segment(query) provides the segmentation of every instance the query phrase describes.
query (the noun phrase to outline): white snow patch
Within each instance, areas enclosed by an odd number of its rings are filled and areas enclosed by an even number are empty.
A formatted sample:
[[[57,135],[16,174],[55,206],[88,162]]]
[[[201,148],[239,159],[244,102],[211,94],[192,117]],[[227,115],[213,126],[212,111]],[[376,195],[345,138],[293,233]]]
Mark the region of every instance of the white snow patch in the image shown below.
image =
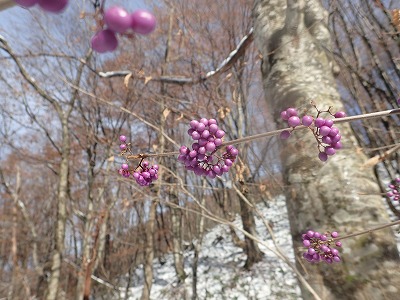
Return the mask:
[[[253,266],[250,272],[243,269],[246,257],[241,249],[233,244],[227,226],[219,225],[212,229],[209,233],[205,234],[199,259],[197,275],[197,291],[199,299],[231,299],[242,300],[283,299],[287,300],[294,299],[301,299],[300,289],[292,270],[271,252],[260,244],[260,248],[265,254],[263,261]],[[188,276],[184,283],[179,284],[175,273],[172,255],[166,256],[166,263],[162,265],[155,259],[154,264],[154,279],[151,291],[151,299],[190,299],[192,294],[192,270],[193,252],[189,251],[184,253],[185,259],[185,271]],[[275,237],[278,244],[294,263],[294,257],[284,196],[280,196],[271,201],[269,209],[263,203],[258,206],[265,219],[273,223]],[[129,300],[140,299],[143,286],[143,271],[138,269],[134,275],[133,282],[137,285],[129,289]],[[256,219],[256,226],[259,238],[267,243],[270,247],[274,247],[267,230],[260,219]],[[236,226],[241,227],[241,221],[239,216],[234,222]],[[220,242],[216,243],[218,237],[224,237]],[[123,294],[119,295],[124,298]]]

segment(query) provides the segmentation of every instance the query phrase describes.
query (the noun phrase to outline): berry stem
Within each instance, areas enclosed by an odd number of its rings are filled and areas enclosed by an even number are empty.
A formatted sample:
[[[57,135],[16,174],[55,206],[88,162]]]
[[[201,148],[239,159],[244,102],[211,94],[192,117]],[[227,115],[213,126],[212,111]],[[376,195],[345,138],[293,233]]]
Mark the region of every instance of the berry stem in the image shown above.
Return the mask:
[[[364,234],[368,233],[372,233],[374,231],[380,230],[385,228],[393,226],[398,225],[400,224],[400,220],[396,220],[398,221],[395,221],[369,229],[359,232],[347,235],[340,237],[335,238],[332,240],[341,240],[353,237]]]
[[[245,137],[225,142],[221,144],[221,147],[225,146],[238,144],[247,142],[267,137],[279,135],[282,131],[292,131],[305,129],[310,127],[302,125],[292,128],[292,127],[271,131],[266,132]],[[354,121],[383,117],[391,115],[395,115],[400,114],[400,108],[388,110],[370,113],[358,115],[347,117],[332,119],[335,124],[341,123],[352,122]],[[168,156],[179,155],[178,151],[173,152],[160,153],[148,154],[129,155],[126,159],[132,159],[152,157],[157,157]]]
[[[179,155],[179,151],[174,151],[174,152],[156,153],[142,153],[133,155],[129,155],[125,158],[128,159],[142,159],[142,160],[149,157],[159,157],[172,156]]]

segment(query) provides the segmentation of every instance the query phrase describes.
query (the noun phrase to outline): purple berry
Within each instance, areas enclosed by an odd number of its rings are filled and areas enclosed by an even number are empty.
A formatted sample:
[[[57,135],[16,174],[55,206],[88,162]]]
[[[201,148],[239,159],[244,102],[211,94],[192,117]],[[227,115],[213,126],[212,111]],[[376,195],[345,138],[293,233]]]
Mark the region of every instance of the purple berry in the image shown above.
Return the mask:
[[[201,135],[201,137],[207,139],[210,135],[210,134],[209,130],[204,130]]]
[[[229,152],[231,155],[236,157],[237,156],[239,152],[236,148],[232,148]]]
[[[222,130],[217,130],[215,133],[215,137],[221,139],[225,134],[226,133]]]
[[[332,143],[336,143],[340,141],[341,140],[341,136],[342,135],[338,134],[336,135],[331,138],[332,142]]]
[[[331,156],[335,154],[336,152],[334,148],[332,147],[326,147],[325,149],[325,153],[329,156]]]
[[[334,115],[335,118],[342,118],[346,117],[346,113],[342,111],[338,111],[340,112],[336,112]]]
[[[218,147],[222,145],[222,140],[220,138],[216,138],[214,141],[215,146]]]
[[[307,127],[311,125],[313,121],[313,118],[310,116],[306,115],[302,117],[302,125],[307,126]]]
[[[209,127],[209,132],[215,134],[218,130],[218,125],[214,124],[211,124]]]
[[[335,244],[337,247],[342,247],[342,243],[340,241],[336,241]]]
[[[198,123],[197,128],[196,126],[196,130],[200,133],[202,133],[205,129],[206,125],[205,125],[202,123]]]
[[[331,130],[329,134],[330,137],[333,137],[339,134],[339,129],[336,127],[331,127]]]
[[[126,170],[130,169],[129,168],[128,164],[124,163],[123,165],[122,163],[121,169]]]
[[[333,143],[331,145],[334,149],[338,149],[337,150],[342,148],[342,144],[339,140],[339,142]]]
[[[208,142],[205,147],[208,152],[213,152],[216,148],[216,147],[215,143],[211,142]]]
[[[120,142],[125,143],[127,139],[126,136],[122,135],[119,137]]]
[[[280,134],[280,138],[283,139],[288,139],[290,137],[291,133],[290,131],[286,130],[282,131]]]
[[[131,16],[131,27],[135,33],[141,34],[145,35],[150,33],[155,30],[156,24],[156,18],[149,12],[145,10],[139,9],[134,12]]]
[[[323,162],[327,161],[328,157],[326,153],[322,152],[320,152],[318,156],[321,161]]]
[[[117,47],[118,46],[118,42],[116,38],[115,33],[109,29],[105,29],[98,32],[92,37],[91,42],[91,46],[94,51],[101,53],[110,52],[114,51]]]
[[[309,248],[308,250],[308,254],[313,255],[316,253],[315,249],[313,248]]]
[[[224,160],[225,165],[229,167],[232,166],[233,162],[231,161],[233,160],[227,159]]]
[[[334,123],[333,120],[330,119],[326,119],[325,122],[324,126],[326,126],[330,128],[332,127]]]
[[[300,121],[299,117],[295,116],[291,116],[288,120],[288,123],[290,127],[295,127],[299,125],[300,125],[301,122]]]
[[[294,108],[288,108],[286,111],[287,114],[289,118],[292,116],[297,116],[298,114],[297,110]]]
[[[338,232],[335,231],[331,233],[332,238],[337,238],[339,236]]]
[[[193,140],[197,140],[202,136],[198,133],[200,132],[194,131],[191,136],[192,136],[192,137]]]
[[[189,123],[192,129],[196,129],[198,124],[200,123],[196,120],[191,120],[193,121],[189,121],[191,122]]]
[[[314,122],[315,126],[319,128],[323,126],[325,123],[325,119],[321,118],[317,118]]]
[[[283,120],[287,121],[289,118],[289,116],[286,111],[282,111],[280,115],[282,119]]]
[[[331,130],[331,128],[327,126],[323,125],[325,126],[321,126],[319,132],[319,133],[321,136],[325,136],[329,135],[329,134]]]
[[[322,142],[326,144],[331,144],[332,143],[332,139],[328,136],[323,136],[322,138]]]
[[[303,244],[305,247],[309,247],[311,244],[310,240],[303,240]]]
[[[180,151],[181,154],[187,154],[189,149],[185,146],[181,146],[179,151]]]
[[[110,29],[115,32],[122,33],[123,33],[130,27],[131,21],[131,17],[125,9],[121,7],[117,6],[114,6],[107,9],[104,14],[104,20],[108,27]]]

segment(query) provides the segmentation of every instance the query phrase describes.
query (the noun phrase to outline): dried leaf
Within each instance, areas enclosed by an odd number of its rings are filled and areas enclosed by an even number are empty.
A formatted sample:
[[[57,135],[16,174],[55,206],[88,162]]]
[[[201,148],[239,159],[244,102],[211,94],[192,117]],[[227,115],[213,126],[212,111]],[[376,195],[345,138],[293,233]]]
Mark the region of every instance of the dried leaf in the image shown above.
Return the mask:
[[[115,158],[116,157],[112,156],[108,158],[109,163],[110,162],[114,162]]]
[[[129,74],[125,76],[124,80],[124,84],[127,89],[128,87],[130,78],[132,77],[132,73],[129,73]]]
[[[379,163],[383,160],[378,154],[377,156],[375,156],[367,160],[363,165],[363,167],[370,167],[374,166]]]
[[[395,9],[391,11],[392,15],[392,22],[395,28],[399,31],[400,31],[400,9]]]
[[[145,76],[145,79],[144,84],[147,84],[152,78],[152,76]]]
[[[168,118],[167,117],[170,113],[171,111],[167,108],[165,108],[163,112],[163,113],[164,118]]]
[[[183,115],[182,112],[178,118],[176,118],[176,121],[178,121],[182,119],[183,117]]]

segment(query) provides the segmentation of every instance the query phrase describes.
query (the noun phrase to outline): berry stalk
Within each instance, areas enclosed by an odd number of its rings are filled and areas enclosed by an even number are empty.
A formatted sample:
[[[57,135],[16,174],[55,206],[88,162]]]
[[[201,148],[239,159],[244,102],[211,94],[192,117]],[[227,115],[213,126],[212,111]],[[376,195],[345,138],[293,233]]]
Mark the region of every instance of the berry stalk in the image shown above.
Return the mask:
[[[389,227],[397,225],[400,225],[400,220],[398,220],[386,224],[371,228],[366,230],[351,234],[346,235],[339,238],[335,238],[334,240],[338,240],[339,239],[341,240],[357,236],[368,233],[372,233],[374,231],[380,230]]]

